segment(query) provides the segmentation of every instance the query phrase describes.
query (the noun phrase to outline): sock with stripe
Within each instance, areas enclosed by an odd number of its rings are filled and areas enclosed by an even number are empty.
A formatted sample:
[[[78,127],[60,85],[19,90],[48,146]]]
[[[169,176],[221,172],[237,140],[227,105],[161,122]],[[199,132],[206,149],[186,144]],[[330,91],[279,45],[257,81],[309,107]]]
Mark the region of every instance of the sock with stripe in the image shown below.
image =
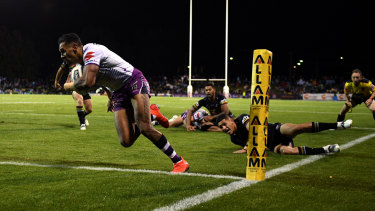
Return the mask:
[[[304,146],[299,146],[298,148],[300,156],[301,155],[315,155],[325,153],[325,151],[323,147],[317,148],[312,148]]]
[[[83,108],[83,106],[76,106],[77,114],[81,125],[84,124],[85,124],[85,112]]]
[[[318,132],[331,129],[337,129],[337,123],[330,123],[316,122],[312,122],[312,133]]]
[[[162,134],[161,138],[156,142],[154,144],[162,151],[171,159],[173,163],[177,163],[177,162],[181,161],[181,157],[177,154],[164,135]]]
[[[337,122],[341,122],[344,121],[345,117],[345,114],[343,115],[338,114],[337,121]]]

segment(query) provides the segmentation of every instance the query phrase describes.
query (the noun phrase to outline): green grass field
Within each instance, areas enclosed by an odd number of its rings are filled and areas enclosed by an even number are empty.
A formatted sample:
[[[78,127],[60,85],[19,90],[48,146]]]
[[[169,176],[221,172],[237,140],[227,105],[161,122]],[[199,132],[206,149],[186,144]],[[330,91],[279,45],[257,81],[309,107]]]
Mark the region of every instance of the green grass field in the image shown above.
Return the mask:
[[[246,163],[246,154],[231,154],[240,147],[232,144],[226,134],[219,132],[187,132],[184,127],[165,129],[160,126],[156,126],[168,139],[177,152],[191,164],[190,173],[177,175],[166,173],[172,170],[172,162],[142,135],[131,148],[124,148],[119,143],[113,121],[113,114],[106,112],[107,97],[93,95],[93,113],[86,118],[91,122],[86,131],[80,131],[74,102],[71,96],[45,95],[0,95],[0,210],[151,210],[171,205],[187,198],[206,193],[207,191],[218,192],[222,186],[226,186],[245,177]],[[272,177],[264,181],[237,190],[187,208],[193,210],[268,210],[272,209],[287,210],[371,210],[375,205],[375,152],[375,137],[339,152],[311,163]],[[334,122],[344,102],[318,102],[270,100],[269,122],[283,122],[300,123],[312,121]],[[353,129],[299,135],[295,140],[295,144],[316,147],[337,143],[342,145],[364,136],[375,133],[375,123],[370,112],[363,104],[356,108],[346,117],[353,119]],[[150,103],[157,103],[168,118],[183,112],[196,102],[199,98],[170,98],[152,97]],[[267,172],[307,158],[310,156],[282,156],[269,151],[267,159]],[[249,112],[250,99],[229,99],[229,107],[236,116]],[[25,164],[39,164],[39,166]]]

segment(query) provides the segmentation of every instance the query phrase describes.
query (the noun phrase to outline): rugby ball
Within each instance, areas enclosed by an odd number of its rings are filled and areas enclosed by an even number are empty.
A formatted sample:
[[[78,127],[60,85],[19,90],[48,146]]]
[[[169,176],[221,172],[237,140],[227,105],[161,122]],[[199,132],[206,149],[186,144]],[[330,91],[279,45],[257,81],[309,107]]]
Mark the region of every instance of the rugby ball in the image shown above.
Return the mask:
[[[71,73],[70,78],[71,82],[73,82],[79,78],[83,75],[83,69],[81,65],[79,64],[75,64],[77,65],[73,65],[75,66],[71,68]]]

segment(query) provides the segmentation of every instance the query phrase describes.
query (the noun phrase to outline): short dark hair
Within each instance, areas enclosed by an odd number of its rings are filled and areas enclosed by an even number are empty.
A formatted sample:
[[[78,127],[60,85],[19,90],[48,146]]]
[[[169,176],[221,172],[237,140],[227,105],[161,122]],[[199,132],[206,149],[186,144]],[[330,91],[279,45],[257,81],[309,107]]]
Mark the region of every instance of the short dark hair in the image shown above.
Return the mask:
[[[67,33],[69,34],[64,34],[59,37],[58,40],[58,44],[59,46],[62,42],[66,42],[64,43],[69,44],[73,42],[79,44],[77,45],[82,45],[82,43],[80,37],[75,33]]]
[[[362,77],[362,73],[361,70],[357,68],[356,70],[355,68],[352,72],[352,74],[355,73],[359,73]]]
[[[218,126],[219,122],[220,122],[224,119],[229,119],[229,116],[225,113],[221,114],[216,118],[216,123]]]
[[[205,86],[205,87],[210,86],[215,89],[214,85],[211,81],[209,84],[208,82]]]

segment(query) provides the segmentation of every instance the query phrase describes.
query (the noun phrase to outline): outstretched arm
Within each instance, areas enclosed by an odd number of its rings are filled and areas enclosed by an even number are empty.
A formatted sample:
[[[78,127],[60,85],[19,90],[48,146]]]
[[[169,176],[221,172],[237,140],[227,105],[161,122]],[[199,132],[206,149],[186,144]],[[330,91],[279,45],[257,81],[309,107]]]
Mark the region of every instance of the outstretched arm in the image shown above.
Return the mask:
[[[64,71],[63,70],[60,66],[57,72],[55,77],[54,88],[58,89],[59,90],[62,88],[60,84],[59,85],[59,81],[60,81]]]
[[[224,114],[224,113],[228,115],[229,113],[229,111],[228,104],[224,103],[226,104],[222,104],[221,107],[221,112],[219,114],[213,115],[209,115],[203,118],[205,119],[205,120],[210,122],[212,121],[222,114]]]
[[[370,106],[372,102],[375,97],[375,92],[373,92],[369,98],[370,99],[367,99],[365,103],[368,108]]]

